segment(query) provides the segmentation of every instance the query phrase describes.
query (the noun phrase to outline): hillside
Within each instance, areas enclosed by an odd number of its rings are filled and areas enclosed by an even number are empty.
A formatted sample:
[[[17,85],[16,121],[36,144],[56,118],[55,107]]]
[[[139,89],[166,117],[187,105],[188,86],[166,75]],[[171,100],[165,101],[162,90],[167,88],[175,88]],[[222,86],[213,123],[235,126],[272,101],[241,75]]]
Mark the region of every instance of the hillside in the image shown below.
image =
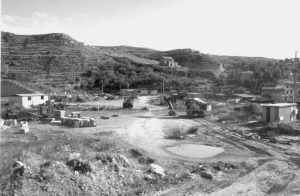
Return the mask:
[[[203,54],[198,51],[190,49],[179,49],[167,51],[159,51],[146,48],[142,48],[126,46],[89,46],[82,43],[65,34],[56,33],[37,35],[18,35],[6,32],[1,32],[1,59],[2,77],[29,82],[34,82],[52,86],[73,83],[78,80],[81,83],[87,83],[93,78],[99,78],[102,71],[111,76],[111,79],[106,84],[115,87],[119,84],[127,87],[151,85],[153,81],[164,79],[165,81],[170,74],[174,77],[191,76],[206,76],[206,73],[217,70],[222,62],[227,69],[236,69],[238,65],[256,63],[264,64],[268,62],[274,63],[278,60],[262,58],[260,58],[220,56]],[[178,70],[174,72],[170,68],[161,66],[159,61],[162,56],[170,56],[182,66],[192,70],[197,70],[198,75],[178,72]],[[121,80],[128,82],[121,83]]]

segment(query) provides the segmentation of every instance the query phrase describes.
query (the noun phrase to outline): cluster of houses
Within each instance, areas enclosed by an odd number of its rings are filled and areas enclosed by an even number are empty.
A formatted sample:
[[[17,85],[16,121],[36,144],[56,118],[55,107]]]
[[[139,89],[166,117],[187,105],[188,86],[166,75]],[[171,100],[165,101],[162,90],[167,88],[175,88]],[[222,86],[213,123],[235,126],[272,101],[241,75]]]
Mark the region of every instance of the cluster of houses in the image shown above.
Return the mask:
[[[167,66],[173,68],[178,68],[182,67],[174,60],[175,59],[169,56],[162,56],[160,59],[160,64],[163,66]]]
[[[298,106],[300,103],[300,82],[288,81],[283,81],[282,83],[276,86],[272,87],[262,87],[261,92],[261,99],[253,100],[250,101],[255,108],[261,108],[255,111],[262,113],[262,121],[269,123],[284,123],[295,122],[297,118],[298,112]]]

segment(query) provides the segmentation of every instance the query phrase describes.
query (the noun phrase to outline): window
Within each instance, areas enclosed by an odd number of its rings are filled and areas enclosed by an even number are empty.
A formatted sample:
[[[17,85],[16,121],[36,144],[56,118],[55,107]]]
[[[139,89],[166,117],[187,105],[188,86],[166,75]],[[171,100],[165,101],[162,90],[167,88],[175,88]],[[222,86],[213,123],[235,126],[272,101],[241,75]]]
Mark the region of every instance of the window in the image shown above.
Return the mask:
[[[44,100],[44,96],[41,96],[41,99]]]
[[[28,101],[31,101],[31,97],[28,97]]]

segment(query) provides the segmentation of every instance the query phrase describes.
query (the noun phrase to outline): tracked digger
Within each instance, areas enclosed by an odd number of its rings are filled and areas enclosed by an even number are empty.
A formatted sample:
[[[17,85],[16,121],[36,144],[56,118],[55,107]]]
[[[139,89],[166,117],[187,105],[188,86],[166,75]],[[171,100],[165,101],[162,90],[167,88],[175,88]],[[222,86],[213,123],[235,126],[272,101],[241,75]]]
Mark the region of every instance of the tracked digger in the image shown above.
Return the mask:
[[[205,117],[205,112],[211,110],[210,104],[204,101],[199,98],[195,97],[194,98],[190,96],[187,94],[171,94],[168,98],[166,97],[164,98],[168,105],[169,113],[168,111],[169,116],[173,116],[177,115],[174,108],[173,103],[176,103],[176,100],[179,99],[183,101],[185,106],[186,114],[187,117],[190,118],[201,118]]]
[[[133,103],[134,97],[132,96],[124,96],[123,107],[123,109],[132,109],[133,107]]]

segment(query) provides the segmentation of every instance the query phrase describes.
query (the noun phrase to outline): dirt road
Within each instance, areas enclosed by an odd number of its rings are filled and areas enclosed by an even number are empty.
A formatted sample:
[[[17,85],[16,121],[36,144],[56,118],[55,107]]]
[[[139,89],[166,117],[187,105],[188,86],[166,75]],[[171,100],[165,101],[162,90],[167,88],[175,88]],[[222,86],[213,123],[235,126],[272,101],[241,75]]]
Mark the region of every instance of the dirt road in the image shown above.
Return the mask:
[[[126,135],[126,141],[139,148],[141,148],[153,155],[167,160],[168,159],[175,161],[203,161],[203,159],[197,159],[189,158],[172,154],[165,150],[166,147],[186,143],[208,144],[209,145],[222,146],[226,152],[211,158],[205,159],[205,161],[225,161],[227,160],[240,162],[247,160],[256,162],[261,159],[266,159],[270,160],[258,167],[252,172],[235,180],[230,186],[217,188],[208,195],[266,195],[266,194],[279,195],[283,194],[290,195],[297,195],[300,190],[299,182],[300,174],[298,167],[291,163],[288,156],[284,153],[284,149],[271,144],[260,141],[247,140],[235,133],[225,126],[219,125],[204,119],[186,119],[174,118],[167,116],[167,107],[154,107],[146,104],[149,98],[144,98],[139,100],[148,107],[150,110],[142,115],[135,115],[135,119],[131,124],[126,127],[118,129],[117,134]],[[166,139],[165,135],[168,130],[178,127],[182,130],[197,126],[198,128],[197,136],[183,140],[174,140]],[[191,186],[187,184],[178,189],[177,195],[181,195]],[[190,195],[207,195],[205,192],[199,191]],[[175,194],[174,188],[171,192],[166,191],[163,195]]]

